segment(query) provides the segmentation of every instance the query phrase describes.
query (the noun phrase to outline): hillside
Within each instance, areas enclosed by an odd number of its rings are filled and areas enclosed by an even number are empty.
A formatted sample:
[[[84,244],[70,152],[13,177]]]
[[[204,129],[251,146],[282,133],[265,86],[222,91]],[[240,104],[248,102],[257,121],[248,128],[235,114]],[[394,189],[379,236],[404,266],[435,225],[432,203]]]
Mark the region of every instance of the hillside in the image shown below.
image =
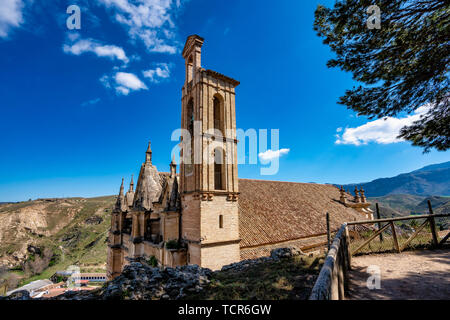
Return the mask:
[[[418,205],[426,199],[426,197],[422,196],[403,194],[392,194],[388,195],[379,197],[368,197],[369,201],[372,202],[372,209],[375,210],[375,203],[378,202],[380,207],[380,212],[382,207],[391,210],[399,215],[409,215],[416,210]],[[429,212],[427,207],[425,212]]]
[[[377,179],[370,182],[344,185],[345,189],[353,190],[357,184],[358,187],[362,186],[365,190],[368,197],[378,197],[393,194],[405,194],[421,196],[439,195],[442,196],[450,196],[450,161],[444,163],[427,166],[411,172],[398,175],[394,177]]]
[[[304,300],[309,297],[324,261],[324,255],[306,255],[293,248],[279,248],[271,251],[270,257],[242,261],[225,266],[220,271],[214,271],[194,265],[187,265],[174,268],[158,268],[152,267],[145,261],[133,262],[126,266],[121,275],[112,280],[107,282],[100,288],[88,291],[71,291],[49,299],[56,300],[166,300],[171,299],[180,300],[281,300],[285,299]],[[3,298],[7,300],[30,300],[29,294],[22,292]]]
[[[91,198],[46,199],[16,203],[0,204],[0,269],[4,269],[0,277],[8,280],[10,287],[41,278],[49,278],[56,270],[64,270],[70,265],[75,264],[86,270],[104,270],[106,259],[106,249],[107,231],[110,226],[110,215],[112,206],[115,200],[114,195],[105,197]]]
[[[369,198],[367,199],[372,203],[371,208],[375,213],[375,203],[379,203],[380,215],[382,218],[389,217],[393,217],[418,214],[429,214],[428,203],[428,199],[431,202],[433,213],[437,214],[444,213],[450,213],[450,197],[434,196],[428,197],[398,194]],[[437,218],[436,223],[439,228],[447,229],[449,226],[449,218]]]

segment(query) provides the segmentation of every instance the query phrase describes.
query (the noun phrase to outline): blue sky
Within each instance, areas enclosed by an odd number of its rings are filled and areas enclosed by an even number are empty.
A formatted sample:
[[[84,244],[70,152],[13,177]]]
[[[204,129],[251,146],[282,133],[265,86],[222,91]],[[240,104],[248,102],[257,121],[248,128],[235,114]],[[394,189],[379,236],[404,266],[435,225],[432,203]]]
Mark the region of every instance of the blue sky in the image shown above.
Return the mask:
[[[27,0],[5,0],[0,3],[0,108],[1,114],[0,201],[17,201],[40,197],[89,196],[116,194],[122,177],[128,181],[131,174],[137,175],[145,154],[148,140],[152,140],[153,162],[160,171],[167,171],[174,142],[170,139],[172,132],[180,126],[180,103],[184,74],[184,62],[180,54],[186,37],[191,34],[198,34],[205,38],[201,65],[237,79],[242,83],[236,89],[237,127],[244,129],[280,129],[280,148],[289,149],[288,153],[281,156],[278,174],[270,176],[260,176],[261,162],[255,165],[243,164],[239,166],[239,177],[246,178],[327,183],[346,183],[366,181],[410,171],[426,165],[450,160],[449,153],[433,151],[427,154],[405,142],[395,141],[397,128],[417,115],[406,115],[383,122],[374,122],[336,104],[338,97],[355,84],[349,75],[337,69],[327,69],[326,62],[333,55],[315,34],[312,28],[314,11],[319,1],[231,1],[192,0],[188,1],[124,0],[60,1],[49,3]],[[68,6],[73,4],[81,7],[81,30],[68,30],[66,24]],[[320,1],[329,6],[334,1]]]

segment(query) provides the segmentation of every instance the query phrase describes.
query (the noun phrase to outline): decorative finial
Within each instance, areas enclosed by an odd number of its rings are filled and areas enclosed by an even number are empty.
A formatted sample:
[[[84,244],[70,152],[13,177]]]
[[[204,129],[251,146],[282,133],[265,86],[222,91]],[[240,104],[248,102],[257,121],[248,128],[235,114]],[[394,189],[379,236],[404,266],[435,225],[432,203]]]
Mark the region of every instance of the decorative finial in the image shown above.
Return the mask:
[[[340,202],[345,204],[346,202],[345,192],[343,187],[341,184],[340,191]]]
[[[171,177],[175,177],[176,175],[176,171],[177,163],[176,165],[174,154],[172,157],[172,160],[170,164],[170,175]]]
[[[134,188],[133,173],[132,175],[130,185],[129,191],[132,192],[133,192]]]
[[[361,186],[360,191],[361,202],[364,203],[366,202],[365,192]]]
[[[359,203],[360,201],[360,199],[357,186],[355,186],[355,192],[354,190],[355,194],[354,201],[355,203]]]
[[[151,164],[152,160],[152,152],[151,147],[151,143],[149,140],[148,148],[146,152],[146,163],[147,163]]]

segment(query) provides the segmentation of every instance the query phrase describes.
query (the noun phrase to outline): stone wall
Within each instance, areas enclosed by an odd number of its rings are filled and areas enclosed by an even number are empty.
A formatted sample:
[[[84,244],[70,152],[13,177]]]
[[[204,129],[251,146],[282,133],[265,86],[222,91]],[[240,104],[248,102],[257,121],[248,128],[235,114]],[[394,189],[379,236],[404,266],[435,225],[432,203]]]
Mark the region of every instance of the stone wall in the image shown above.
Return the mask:
[[[212,270],[220,270],[223,266],[240,261],[239,248],[239,243],[233,243],[231,244],[217,245],[205,247],[202,247],[201,252],[201,259],[202,267],[211,269]]]
[[[231,241],[239,239],[239,219],[238,206],[236,201],[227,201],[227,195],[215,195],[212,201],[201,201],[201,210],[202,214],[201,219],[201,230],[202,244],[216,243],[217,242]],[[219,217],[221,214],[223,218],[223,225],[221,229],[219,225]]]
[[[200,199],[193,199],[193,194],[189,194],[184,196],[182,203],[182,234],[182,238],[187,239],[193,241],[200,241]]]
[[[270,256],[271,250],[288,246],[295,248],[304,252],[320,250],[324,250],[326,248],[326,244],[327,238],[325,234],[317,236],[299,239],[272,244],[263,245],[254,247],[248,247],[240,248],[240,259],[242,260],[253,259]]]

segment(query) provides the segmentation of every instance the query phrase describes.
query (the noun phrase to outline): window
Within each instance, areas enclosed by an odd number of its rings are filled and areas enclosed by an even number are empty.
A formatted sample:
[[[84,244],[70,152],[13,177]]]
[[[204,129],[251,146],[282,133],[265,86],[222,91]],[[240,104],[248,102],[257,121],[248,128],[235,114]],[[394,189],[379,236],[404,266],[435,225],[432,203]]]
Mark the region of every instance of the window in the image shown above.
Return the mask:
[[[187,129],[189,133],[190,137],[190,163],[187,163],[186,167],[185,168],[185,175],[190,175],[193,173],[194,153],[194,106],[193,99],[192,99],[188,102],[187,109]],[[187,162],[189,158],[187,154],[185,159]]]
[[[131,234],[132,224],[132,218],[125,218],[124,220],[124,224],[122,232],[126,234]]]
[[[223,228],[223,215],[219,215],[219,228]]]
[[[216,190],[224,190],[223,175],[224,177],[224,164],[223,166],[224,160],[223,153],[221,149],[217,147],[214,151],[214,185]]]
[[[222,113],[220,100],[218,97],[214,97],[213,100],[213,105],[214,129],[219,130],[221,133],[221,135],[224,135],[223,128],[223,118]]]
[[[192,141],[194,126],[194,116],[193,103],[193,99],[190,99],[190,100],[187,105],[187,128],[191,136],[191,141]]]

